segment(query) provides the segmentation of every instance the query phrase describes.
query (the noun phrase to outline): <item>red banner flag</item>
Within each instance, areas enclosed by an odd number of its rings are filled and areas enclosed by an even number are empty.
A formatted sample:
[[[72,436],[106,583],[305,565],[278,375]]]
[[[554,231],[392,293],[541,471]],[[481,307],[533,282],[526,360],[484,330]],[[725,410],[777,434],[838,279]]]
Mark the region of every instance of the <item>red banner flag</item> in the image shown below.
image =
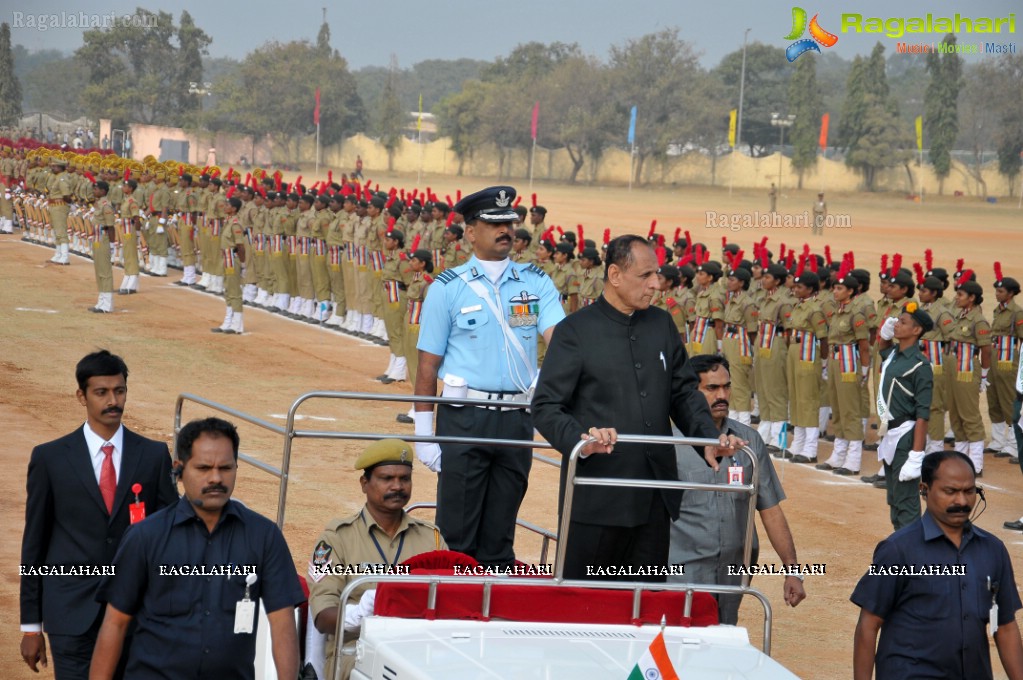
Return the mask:
[[[539,101],[537,101],[534,106],[532,111],[531,128],[531,136],[534,141],[537,139],[538,127]]]
[[[824,113],[822,116],[819,142],[822,152],[826,152],[829,121],[829,113]]]
[[[313,119],[314,125],[319,125],[320,121],[320,90],[321,89],[317,88],[315,94],[315,105],[313,115]]]

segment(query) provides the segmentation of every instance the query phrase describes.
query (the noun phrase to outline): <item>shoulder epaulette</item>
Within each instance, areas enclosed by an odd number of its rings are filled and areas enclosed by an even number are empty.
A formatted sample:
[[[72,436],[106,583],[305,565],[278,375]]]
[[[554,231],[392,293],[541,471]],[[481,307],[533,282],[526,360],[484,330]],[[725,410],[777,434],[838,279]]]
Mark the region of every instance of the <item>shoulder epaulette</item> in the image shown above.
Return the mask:
[[[526,266],[525,270],[541,276],[542,277],[547,277],[546,272],[534,264],[531,263]]]
[[[444,271],[435,278],[435,281],[442,284],[446,284],[458,278],[453,269],[447,269]]]

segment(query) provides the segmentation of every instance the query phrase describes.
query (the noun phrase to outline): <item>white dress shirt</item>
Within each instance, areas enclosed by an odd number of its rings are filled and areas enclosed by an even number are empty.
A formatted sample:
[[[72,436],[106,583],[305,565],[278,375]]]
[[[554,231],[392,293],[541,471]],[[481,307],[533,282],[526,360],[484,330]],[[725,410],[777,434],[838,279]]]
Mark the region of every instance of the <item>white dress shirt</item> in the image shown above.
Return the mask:
[[[119,426],[113,437],[109,440],[105,440],[95,433],[86,421],[83,429],[94,471],[97,484],[100,482],[102,466],[105,456],[101,450],[104,444],[109,443],[113,444],[114,448],[112,459],[115,475],[115,481],[119,479],[119,475],[123,450],[123,425]]]

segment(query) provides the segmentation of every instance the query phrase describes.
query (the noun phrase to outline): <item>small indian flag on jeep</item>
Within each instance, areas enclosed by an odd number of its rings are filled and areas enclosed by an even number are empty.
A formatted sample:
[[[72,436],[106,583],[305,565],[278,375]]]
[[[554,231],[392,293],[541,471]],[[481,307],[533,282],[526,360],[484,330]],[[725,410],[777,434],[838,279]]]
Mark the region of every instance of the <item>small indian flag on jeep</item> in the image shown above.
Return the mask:
[[[680,680],[670,660],[663,636],[663,632],[659,632],[631,672],[627,680]]]

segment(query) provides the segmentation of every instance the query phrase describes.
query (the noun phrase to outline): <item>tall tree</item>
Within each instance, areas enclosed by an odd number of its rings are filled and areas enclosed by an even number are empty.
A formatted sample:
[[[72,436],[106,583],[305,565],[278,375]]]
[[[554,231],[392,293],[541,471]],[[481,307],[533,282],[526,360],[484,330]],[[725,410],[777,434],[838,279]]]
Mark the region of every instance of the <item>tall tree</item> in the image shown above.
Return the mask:
[[[324,57],[329,57],[332,52],[330,44],[331,33],[329,25],[326,20],[326,10],[324,7],[324,19],[319,30],[317,35],[316,46],[318,52]]]
[[[204,105],[201,99],[207,95],[194,94],[189,92],[194,82],[198,90],[203,88],[204,79],[203,56],[208,54],[208,47],[212,40],[206,33],[196,26],[191,16],[187,11],[183,11],[177,31],[178,45],[178,53],[175,63],[174,91],[178,98],[178,109],[183,118],[182,123],[186,125],[195,125]]]
[[[477,80],[472,80],[465,83],[462,89],[447,96],[434,107],[437,116],[439,133],[448,138],[451,150],[459,161],[457,175],[463,175],[465,162],[471,159],[475,151],[484,141],[481,119],[481,103],[486,99],[488,90],[497,87],[491,83],[483,83]]]
[[[397,74],[398,70],[396,57],[392,54],[391,61],[391,67],[386,83],[376,127],[381,142],[388,154],[388,170],[393,172],[393,165],[394,155],[401,145],[403,138],[403,133],[407,118],[406,112],[403,108],[397,90]]]
[[[772,112],[794,113],[786,110],[788,95],[787,84],[792,76],[793,68],[786,60],[782,48],[755,42],[747,45],[746,56],[745,85],[743,91],[742,144],[748,146],[751,155],[755,157],[763,156],[777,144],[778,132],[770,123]],[[726,94],[731,104],[728,108],[738,108],[742,70],[742,50],[737,50],[726,55],[714,70],[714,74],[724,85]]]
[[[996,65],[991,61],[985,60],[966,69],[964,73],[964,84],[959,108],[960,120],[959,134],[956,143],[956,148],[970,150],[971,160],[965,167],[978,186],[980,195],[986,197],[989,191],[983,173],[987,154],[996,148],[995,133],[999,127],[999,112],[995,104],[998,97],[996,89],[998,82]]]
[[[1014,194],[1016,180],[1023,166],[1023,55],[1003,54],[996,61],[997,79],[996,96],[992,101],[992,106],[998,111],[999,123],[996,134],[999,173],[1008,178],[1010,195]]]
[[[19,80],[13,71],[15,67],[10,36],[10,26],[7,22],[0,24],[0,125],[7,126],[18,126],[22,113],[22,94]]]
[[[953,50],[946,53],[931,52],[927,55],[926,66],[930,79],[925,95],[924,131],[927,137],[929,150],[928,155],[935,173],[939,180],[939,194],[943,193],[943,181],[949,175],[951,167],[951,151],[959,131],[958,107],[960,89],[962,85],[962,60]],[[955,34],[948,34],[941,43],[951,47],[956,44]]]
[[[795,115],[789,138],[793,147],[792,166],[798,171],[798,187],[802,189],[804,174],[807,170],[816,167],[822,111],[822,97],[816,78],[817,59],[804,57],[800,59],[789,85],[788,100],[788,112]]]

